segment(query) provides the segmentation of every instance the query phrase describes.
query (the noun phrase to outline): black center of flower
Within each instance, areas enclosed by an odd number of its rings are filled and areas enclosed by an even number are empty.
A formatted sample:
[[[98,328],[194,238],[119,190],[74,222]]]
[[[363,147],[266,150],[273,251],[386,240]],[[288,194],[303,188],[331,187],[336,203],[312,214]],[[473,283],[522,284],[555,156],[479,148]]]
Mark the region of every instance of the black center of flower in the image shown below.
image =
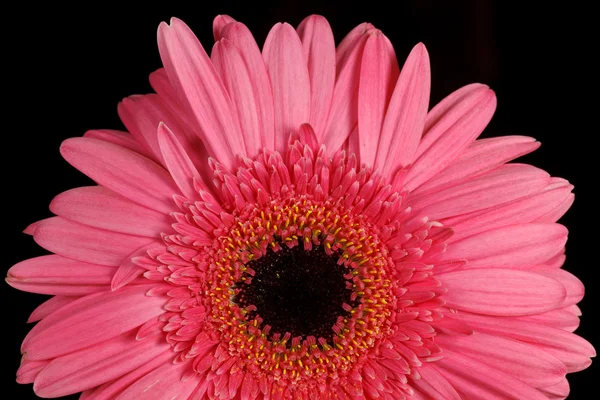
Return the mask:
[[[340,316],[346,316],[350,314],[341,307],[344,302],[353,307],[355,302],[350,300],[352,290],[346,287],[347,281],[343,276],[350,271],[343,265],[338,265],[339,254],[327,255],[322,246],[315,246],[311,251],[306,251],[301,244],[292,248],[283,245],[281,250],[274,252],[269,249],[265,255],[258,259],[248,262],[247,266],[256,272],[250,283],[239,284],[240,291],[234,300],[240,307],[255,306],[256,310],[249,313],[249,319],[259,316],[263,319],[262,326],[271,325],[270,335],[280,333],[282,338],[287,331],[294,337],[301,336],[305,338],[311,335],[318,339],[322,337],[328,341],[334,334],[332,327]]]

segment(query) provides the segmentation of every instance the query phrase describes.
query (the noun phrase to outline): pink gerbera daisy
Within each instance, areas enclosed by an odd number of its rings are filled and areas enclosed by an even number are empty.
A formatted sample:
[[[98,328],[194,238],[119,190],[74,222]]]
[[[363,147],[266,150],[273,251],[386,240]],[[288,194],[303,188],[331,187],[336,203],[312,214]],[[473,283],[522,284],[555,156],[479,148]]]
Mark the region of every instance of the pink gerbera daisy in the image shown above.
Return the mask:
[[[595,352],[590,344],[575,334],[584,287],[576,277],[561,269],[568,229],[556,222],[573,203],[572,185],[528,164],[506,163],[540,146],[529,137],[513,136],[476,140],[495,112],[496,96],[486,85],[474,84],[458,89],[429,111],[430,64],[425,46],[417,44],[400,69],[390,41],[371,24],[362,24],[350,32],[336,49],[327,20],[311,15],[296,29],[281,23],[271,29],[261,52],[247,27],[227,16],[217,16],[213,28],[216,42],[209,57],[187,25],[176,19],[159,27],[158,44],[164,66],[149,77],[156,94],[130,97],[121,102],[118,113],[129,131],[95,130],[65,141],[60,150],[65,159],[99,185],[73,189],[58,195],[49,206],[56,216],[33,224],[25,231],[52,254],[23,261],[9,269],[7,283],[21,290],[54,295],[30,317],[38,322],[22,343],[23,360],[16,377],[19,383],[32,383],[39,397],[57,397],[83,391],[81,399],[312,399],[564,399],[570,391],[565,375],[588,367]]]

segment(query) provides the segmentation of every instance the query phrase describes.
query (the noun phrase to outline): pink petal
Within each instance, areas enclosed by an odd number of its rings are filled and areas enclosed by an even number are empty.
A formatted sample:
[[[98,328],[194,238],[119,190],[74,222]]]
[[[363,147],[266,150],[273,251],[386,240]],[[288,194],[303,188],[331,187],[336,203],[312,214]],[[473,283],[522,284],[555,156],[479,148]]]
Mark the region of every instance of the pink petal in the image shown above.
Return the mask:
[[[134,263],[133,259],[139,257],[146,256],[151,251],[166,251],[164,243],[160,242],[153,242],[136,250],[128,256],[125,259],[120,265],[114,274],[111,281],[111,290],[116,290],[126,285],[144,273],[146,269],[140,267]]]
[[[191,367],[191,363],[184,363],[176,364],[168,363],[158,367],[132,384],[119,395],[114,400],[126,400],[131,399],[142,400],[173,399],[177,398],[186,399],[192,394],[198,384],[200,379],[197,375],[185,381],[182,381],[183,374]]]
[[[425,124],[425,135],[417,150],[417,159],[407,175],[405,186],[408,190],[413,190],[431,178],[451,164],[476,138],[488,124],[496,108],[496,98],[494,92],[484,85],[473,84],[466,87],[470,89],[465,93],[460,89],[447,97],[432,110],[427,116]]]
[[[573,372],[569,366],[573,366],[573,371],[583,368],[591,362],[589,357],[594,357],[596,353],[592,345],[584,339],[572,333],[556,328],[514,318],[500,318],[474,314],[466,312],[459,312],[452,317],[469,324],[475,331],[503,336],[540,346],[545,351],[557,358],[567,366],[567,372]]]
[[[336,69],[335,57],[336,57],[334,37],[328,22],[324,17],[316,15],[311,15],[303,20],[298,27],[297,31],[302,43],[304,57],[307,61],[311,96],[309,123],[312,125],[320,139],[322,136],[331,103],[335,81]]]
[[[172,18],[170,26],[163,22],[159,27],[158,34],[159,51],[164,65],[170,80],[180,100],[193,117],[202,139],[210,154],[227,167],[232,168],[235,163],[237,155],[245,155],[245,151],[237,117],[232,112],[231,101],[208,56],[191,30],[180,19]]]
[[[564,200],[553,209],[537,219],[536,218],[536,222],[556,222],[569,210],[572,205],[574,201],[574,194],[570,193]]]
[[[247,155],[251,158],[257,156],[263,145],[261,135],[261,128],[259,118],[259,112],[255,98],[254,90],[251,80],[249,72],[240,54],[233,43],[227,39],[222,39],[213,46],[211,57],[213,64],[225,86],[232,100],[232,108],[239,118]]]
[[[302,124],[298,130],[297,135],[297,139],[303,144],[307,145],[313,149],[318,149],[318,140],[315,132],[310,124]]]
[[[144,147],[142,143],[138,142],[132,135],[127,132],[123,132],[114,130],[88,130],[83,136],[83,137],[101,140],[115,144],[140,154],[154,161],[157,161],[151,151]]]
[[[44,221],[50,218],[45,218],[47,219],[40,220],[30,224],[23,230],[23,234],[24,233],[28,235],[33,235],[38,226]]]
[[[434,220],[439,220],[457,216],[488,208],[496,207],[501,204],[513,201],[540,191],[548,184],[550,177],[545,171],[528,165],[516,164],[507,164],[479,177],[464,182],[455,186],[450,186],[437,192],[433,195],[424,195],[412,197],[408,200],[414,209]]]
[[[426,396],[425,398],[428,399],[461,400],[460,396],[446,378],[440,374],[437,370],[433,368],[424,367],[418,369],[419,374],[422,378],[411,380],[411,386],[413,386]]]
[[[115,272],[115,268],[78,261],[55,255],[48,255],[25,260],[15,265],[9,269],[6,280],[8,284],[20,290],[36,293],[69,296],[79,296],[106,290]]]
[[[426,193],[430,193],[459,182],[468,177],[473,178],[509,161],[516,158],[533,151],[539,147],[540,143],[535,141],[535,139],[521,136],[507,136],[503,137],[491,138],[477,140],[467,148],[457,160],[427,182],[422,185],[413,192],[414,196]]]
[[[159,96],[160,100],[167,105],[167,108],[171,110],[176,114],[181,115],[185,113],[170,82],[167,74],[165,68],[160,68],[149,75],[149,81],[152,87]]]
[[[159,367],[165,365],[172,365],[174,354],[172,349],[169,349],[161,354],[156,356],[146,363],[134,369],[128,373],[115,380],[106,383],[94,389],[90,392],[86,392],[85,400],[111,400],[115,399],[117,395],[141,378]]]
[[[583,299],[585,291],[583,283],[575,276],[566,270],[553,268],[542,267],[538,267],[531,270],[554,279],[560,282],[565,286],[567,294],[562,306],[565,307],[577,304]]]
[[[167,171],[152,161],[136,153],[113,144],[94,139],[84,138],[72,138],[64,141],[60,149],[63,157],[72,165],[98,183],[134,202],[160,212],[167,213],[173,211],[175,206],[171,196],[179,191]]]
[[[36,322],[46,317],[57,310],[66,305],[79,298],[78,297],[72,296],[53,296],[37,307],[31,314],[27,322],[29,323]]]
[[[160,296],[150,297],[145,294],[153,286],[143,285],[123,287],[117,291],[92,294],[75,301],[59,310],[43,320],[29,333],[23,343],[22,350],[27,359],[38,360],[51,358],[70,353],[115,337],[141,325],[150,319],[163,313],[165,300]]]
[[[457,353],[473,358],[501,371],[537,388],[552,385],[561,381],[566,376],[566,369],[563,363],[540,348],[534,345],[525,343],[499,336],[476,332],[472,335],[468,336],[463,335],[457,336],[440,335],[436,336],[436,341],[444,350],[449,349]]]
[[[228,24],[237,22],[236,21],[236,20],[231,17],[227,15],[218,15],[214,18],[213,23],[213,34],[215,41],[219,41],[222,37],[222,34],[223,30]]]
[[[304,57],[301,42],[292,26],[286,23],[279,23],[272,28],[267,37],[263,49],[263,55],[273,90],[275,130],[276,134],[275,141],[275,149],[284,155],[289,135],[297,130],[301,124],[309,122],[310,114],[310,83],[306,61]]]
[[[149,95],[144,96],[156,104],[153,125],[156,129],[161,121],[172,130],[178,134],[178,139],[186,152],[194,164],[200,171],[204,178],[203,170],[207,168],[208,153],[201,139],[202,134],[199,132],[199,128],[194,128],[190,125],[194,122],[187,118],[185,109],[180,103],[164,69],[165,68],[161,68],[150,75],[150,81],[152,86],[159,96]]]
[[[118,378],[141,366],[170,349],[170,345],[161,337],[154,337],[136,342],[134,334],[128,333],[112,339],[54,359],[38,376],[35,381],[34,390],[37,395],[43,397],[59,397],[93,388],[104,383]]]
[[[93,227],[126,234],[159,238],[161,232],[171,232],[171,218],[167,215],[139,205],[121,196],[102,186],[92,186],[72,189],[60,194],[53,199],[50,205],[50,210],[58,216]]]
[[[325,130],[322,139],[323,144],[325,145],[329,154],[332,155],[336,153],[346,140],[358,122],[358,90],[360,79],[360,72],[364,47],[368,38],[364,32],[352,40],[352,44],[348,49],[348,55],[343,63],[338,62],[337,66],[338,70],[338,77],[335,84],[331,106]]]
[[[519,400],[525,399],[532,400],[547,400],[547,398],[529,385],[518,379],[512,377],[497,369],[482,363],[473,358],[462,355],[458,353],[445,350],[445,357],[435,363],[435,369],[439,371],[465,399],[506,400],[510,399]]]
[[[469,260],[465,267],[466,268],[494,267],[508,268],[535,265],[544,262],[560,252],[566,242],[568,230],[563,226],[558,224],[524,224],[504,227],[484,232],[455,242],[448,246],[446,252],[441,255],[441,260],[464,259]]]
[[[151,242],[150,238],[129,235],[97,229],[58,217],[54,217],[44,221],[39,225],[34,234],[34,241],[47,250],[65,257],[81,261],[108,266],[117,266],[133,251]]]
[[[17,371],[17,375],[16,379],[17,383],[22,384],[26,384],[33,383],[41,371],[48,365],[49,361],[47,360],[36,361],[34,360],[22,360],[20,367]]]
[[[400,167],[405,167],[412,162],[422,135],[428,108],[430,87],[430,75],[429,56],[424,45],[420,43],[414,47],[402,68],[384,120],[375,164],[375,168],[385,175],[393,174]]]
[[[181,191],[180,192],[190,200],[200,200],[199,194],[194,187],[193,180],[195,178],[199,179],[199,173],[176,136],[165,124],[160,123],[158,127],[158,141],[161,153],[165,161],[164,162],[174,181]]]
[[[372,32],[376,28],[370,23],[362,23],[350,31],[339,44],[336,50],[336,63],[338,76],[343,66],[346,64],[350,56],[355,51],[353,50],[367,39],[367,34]]]
[[[570,392],[570,387],[567,379],[566,378],[557,384],[551,386],[545,387],[540,389],[541,392],[547,395],[549,400],[561,400],[566,399]]]
[[[558,281],[537,273],[526,271],[497,268],[493,269],[479,269],[461,270],[435,275],[447,291],[443,297],[448,307],[488,315],[509,316],[532,315],[557,308],[564,300],[566,295],[565,287]]]
[[[517,319],[544,325],[549,327],[561,329],[570,332],[575,331],[579,326],[580,321],[579,316],[569,311],[569,307],[562,307],[562,308],[535,315],[519,317]]]
[[[538,192],[501,206],[485,210],[477,211],[443,222],[453,227],[455,233],[449,241],[452,242],[477,234],[490,230],[510,225],[521,224],[533,222],[546,222],[538,220],[543,216],[546,215],[560,205],[567,199],[572,197],[571,191],[573,186],[567,184],[562,186],[549,188],[549,186]]]
[[[145,145],[151,152],[154,158],[164,165],[164,161],[160,152],[156,131],[159,123],[165,119],[163,116],[171,113],[157,95],[152,94],[146,95],[136,95],[125,98],[118,106],[119,115],[123,123],[131,134],[137,140]]]
[[[380,136],[385,114],[399,74],[399,68],[396,56],[392,45],[388,38],[376,30],[367,40],[364,49],[361,66],[358,93],[358,134],[360,150],[360,163],[369,166],[374,166]]]
[[[359,130],[358,123],[350,133],[347,138],[342,149],[348,154],[355,154],[358,158],[361,153],[360,147]],[[365,164],[361,161],[359,160],[360,164]]]
[[[225,26],[222,33],[223,37],[231,41],[236,47],[248,69],[251,83],[252,84],[255,102],[258,112],[261,140],[264,147],[271,149],[275,149],[274,113],[273,94],[269,77],[262,55],[258,46],[251,33],[246,26],[241,23],[235,22]]]
[[[549,268],[561,268],[564,264],[566,260],[565,249],[566,248],[562,248],[556,255],[549,259],[545,261],[542,265]]]

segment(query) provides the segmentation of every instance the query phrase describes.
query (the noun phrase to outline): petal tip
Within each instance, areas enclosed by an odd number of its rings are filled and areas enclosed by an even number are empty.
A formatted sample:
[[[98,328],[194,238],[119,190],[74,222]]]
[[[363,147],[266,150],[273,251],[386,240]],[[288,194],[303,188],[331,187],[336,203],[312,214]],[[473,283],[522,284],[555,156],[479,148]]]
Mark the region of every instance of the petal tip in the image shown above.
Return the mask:
[[[33,236],[38,225],[39,225],[39,221],[38,221],[28,225],[23,231],[25,234]]]

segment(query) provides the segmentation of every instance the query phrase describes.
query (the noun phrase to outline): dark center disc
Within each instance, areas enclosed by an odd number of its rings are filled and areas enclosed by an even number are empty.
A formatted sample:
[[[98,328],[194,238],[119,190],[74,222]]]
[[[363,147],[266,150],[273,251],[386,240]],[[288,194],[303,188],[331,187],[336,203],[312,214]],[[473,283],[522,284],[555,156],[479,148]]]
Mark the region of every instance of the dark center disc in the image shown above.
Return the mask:
[[[270,249],[260,258],[247,263],[256,273],[249,284],[243,283],[239,284],[240,291],[234,300],[241,308],[253,305],[258,309],[248,314],[249,321],[258,315],[263,319],[262,326],[271,325],[270,335],[280,333],[282,337],[287,331],[294,337],[301,336],[305,338],[312,335],[316,338],[322,337],[328,341],[335,334],[332,328],[339,316],[350,315],[342,307],[343,302],[355,307],[354,302],[350,300],[352,290],[346,287],[347,281],[343,276],[350,271],[343,265],[338,265],[339,253],[327,255],[322,246],[314,246],[312,250],[306,251],[301,244],[290,249],[284,245],[281,250],[274,252]]]

